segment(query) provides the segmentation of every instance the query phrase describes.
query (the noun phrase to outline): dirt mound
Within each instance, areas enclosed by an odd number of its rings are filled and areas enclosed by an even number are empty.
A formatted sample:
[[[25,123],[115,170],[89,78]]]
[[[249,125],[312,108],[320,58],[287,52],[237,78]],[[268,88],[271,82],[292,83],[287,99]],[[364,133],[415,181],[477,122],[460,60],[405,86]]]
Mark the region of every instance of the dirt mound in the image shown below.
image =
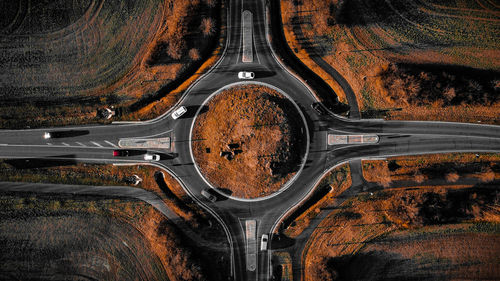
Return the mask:
[[[233,87],[220,93],[210,100],[197,118],[193,131],[193,153],[198,166],[206,179],[216,187],[223,189],[233,196],[247,198],[254,198],[271,194],[276,191],[296,173],[305,150],[305,136],[301,133],[303,124],[299,114],[293,104],[282,95],[272,89],[262,86],[250,85]]]

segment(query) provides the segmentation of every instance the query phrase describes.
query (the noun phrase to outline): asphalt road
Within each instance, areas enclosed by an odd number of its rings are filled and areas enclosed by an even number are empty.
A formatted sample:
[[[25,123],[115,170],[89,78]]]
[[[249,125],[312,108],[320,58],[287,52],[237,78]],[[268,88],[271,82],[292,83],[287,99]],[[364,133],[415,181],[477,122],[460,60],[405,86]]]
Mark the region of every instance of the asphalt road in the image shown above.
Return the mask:
[[[276,60],[266,37],[268,30],[264,0],[245,2],[235,0],[229,2],[227,43],[222,59],[186,92],[180,103],[188,108],[188,113],[174,121],[168,113],[154,120],[147,122],[101,126],[82,126],[58,128],[57,130],[74,131],[70,136],[46,140],[41,137],[47,129],[23,130],[0,130],[0,158],[18,158],[28,162],[35,158],[54,159],[72,162],[101,163],[143,163],[143,152],[121,158],[111,156],[120,138],[173,136],[173,151],[156,150],[161,154],[161,160],[158,164],[178,179],[187,192],[202,206],[215,216],[224,227],[233,250],[233,262],[232,273],[234,280],[268,280],[270,276],[270,251],[259,251],[256,270],[250,272],[246,267],[245,242],[242,222],[247,219],[257,220],[257,240],[265,233],[270,233],[277,229],[283,216],[307,196],[323,175],[336,164],[354,159],[428,153],[467,151],[476,152],[500,152],[500,126],[438,122],[418,122],[371,120],[350,120],[340,117],[320,116],[311,108],[311,104],[317,101],[305,85],[291,74]],[[225,86],[242,81],[237,78],[238,71],[253,71],[256,76],[255,81],[268,84],[284,91],[300,108],[306,119],[309,137],[308,152],[302,170],[287,189],[273,197],[263,200],[248,202],[232,199],[220,200],[212,204],[200,195],[201,190],[210,187],[197,171],[190,150],[190,133],[196,112],[212,93]],[[241,12],[247,10],[253,14],[254,26],[254,63],[241,63]],[[370,133],[380,135],[379,144],[327,146],[327,133],[350,134]]]

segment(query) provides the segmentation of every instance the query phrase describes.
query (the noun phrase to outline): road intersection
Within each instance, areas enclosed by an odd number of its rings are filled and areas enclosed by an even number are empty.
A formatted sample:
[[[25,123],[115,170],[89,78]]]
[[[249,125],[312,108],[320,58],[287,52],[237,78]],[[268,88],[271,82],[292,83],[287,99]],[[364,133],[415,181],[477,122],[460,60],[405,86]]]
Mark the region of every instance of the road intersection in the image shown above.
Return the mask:
[[[81,126],[57,128],[57,130],[70,130],[82,132],[76,136],[53,139],[42,139],[43,134],[49,129],[17,130],[0,130],[0,158],[19,158],[28,160],[32,158],[56,159],[89,163],[137,164],[146,163],[140,154],[118,159],[112,156],[112,151],[118,147],[120,140],[134,138],[149,139],[171,137],[171,146],[169,150],[153,148],[148,151],[160,154],[162,158],[156,165],[173,175],[192,198],[217,218],[224,228],[232,249],[232,263],[231,274],[234,280],[269,280],[271,276],[270,257],[273,250],[259,251],[258,241],[262,235],[276,233],[283,218],[306,198],[325,174],[339,164],[354,160],[402,155],[453,152],[500,152],[500,127],[489,125],[435,122],[367,120],[361,119],[351,120],[339,116],[321,115],[311,108],[311,104],[319,102],[308,86],[285,68],[277,59],[269,43],[268,24],[266,17],[268,8],[264,0],[251,1],[229,0],[228,27],[226,46],[222,57],[210,71],[194,83],[184,95],[178,105],[186,106],[188,112],[176,121],[172,119],[169,112],[153,120],[142,122],[119,123],[102,126]],[[299,107],[306,120],[308,132],[308,152],[301,171],[286,188],[274,196],[253,200],[241,200],[234,198],[210,202],[200,195],[202,190],[211,187],[198,171],[190,149],[192,126],[198,111],[211,94],[228,85],[240,82],[237,76],[238,71],[251,71],[255,73],[255,81],[277,88],[287,94]],[[253,42],[254,58],[252,62],[242,62],[242,15],[245,10],[253,15]],[[343,135],[357,135],[368,134],[378,136],[378,143],[328,145],[328,134]],[[245,225],[246,221],[255,221],[255,242],[256,260],[256,267],[248,269],[247,256],[248,248],[245,235]],[[268,243],[272,250],[272,234]]]

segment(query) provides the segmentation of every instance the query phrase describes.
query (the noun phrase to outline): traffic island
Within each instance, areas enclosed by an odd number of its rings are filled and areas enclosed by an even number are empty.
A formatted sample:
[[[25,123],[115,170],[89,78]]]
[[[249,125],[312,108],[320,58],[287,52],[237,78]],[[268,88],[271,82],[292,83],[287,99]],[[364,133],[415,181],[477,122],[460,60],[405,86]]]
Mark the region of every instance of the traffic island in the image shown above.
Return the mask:
[[[251,199],[270,195],[279,190],[299,171],[307,148],[307,139],[305,125],[297,106],[278,91],[262,85],[246,84],[225,89],[212,97],[202,108],[194,123],[192,134],[192,151],[197,166],[204,177],[209,182],[218,190],[233,197]]]

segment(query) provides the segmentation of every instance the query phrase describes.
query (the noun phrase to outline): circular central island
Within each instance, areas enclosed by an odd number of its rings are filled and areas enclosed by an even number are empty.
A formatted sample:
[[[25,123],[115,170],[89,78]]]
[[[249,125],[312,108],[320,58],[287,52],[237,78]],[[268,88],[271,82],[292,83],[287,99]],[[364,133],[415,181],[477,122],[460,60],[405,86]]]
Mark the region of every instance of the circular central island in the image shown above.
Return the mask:
[[[243,84],[224,89],[209,98],[201,108],[194,122],[192,134],[192,152],[198,169],[206,180],[218,191],[235,198],[254,199],[272,194],[284,187],[286,183],[294,177],[301,167],[307,147],[307,138],[304,120],[296,105],[283,94],[267,86],[255,84]]]

